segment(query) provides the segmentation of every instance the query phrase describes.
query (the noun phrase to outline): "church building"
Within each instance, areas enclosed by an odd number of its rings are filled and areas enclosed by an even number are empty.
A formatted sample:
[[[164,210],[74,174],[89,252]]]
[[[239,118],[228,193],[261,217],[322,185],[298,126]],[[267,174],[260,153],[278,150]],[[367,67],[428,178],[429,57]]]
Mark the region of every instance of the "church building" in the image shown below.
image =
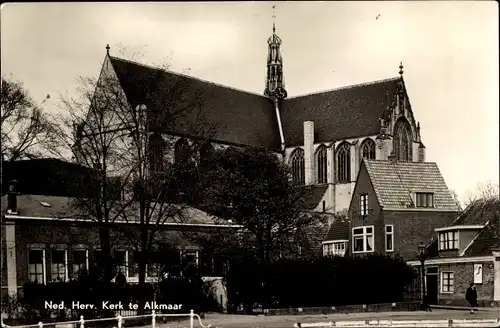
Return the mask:
[[[202,138],[208,148],[252,146],[272,150],[291,166],[293,183],[314,185],[321,195],[314,210],[343,216],[347,214],[357,175],[363,158],[381,160],[394,159],[398,161],[425,162],[425,148],[421,140],[419,124],[414,116],[403,77],[403,65],[399,66],[399,76],[305,95],[288,96],[284,78],[286,69],[281,51],[282,42],[273,23],[272,35],[268,38],[267,75],[263,94],[248,92],[112,56],[108,45],[100,79],[111,78],[118,82],[130,106],[145,109],[152,123],[157,126],[150,139],[151,145],[157,149],[157,157],[166,158],[172,155],[163,152],[166,141],[176,143],[175,150]],[[161,123],[174,113],[174,107],[186,114],[181,119],[170,125]],[[213,126],[209,134],[203,135],[193,130],[194,126]]]

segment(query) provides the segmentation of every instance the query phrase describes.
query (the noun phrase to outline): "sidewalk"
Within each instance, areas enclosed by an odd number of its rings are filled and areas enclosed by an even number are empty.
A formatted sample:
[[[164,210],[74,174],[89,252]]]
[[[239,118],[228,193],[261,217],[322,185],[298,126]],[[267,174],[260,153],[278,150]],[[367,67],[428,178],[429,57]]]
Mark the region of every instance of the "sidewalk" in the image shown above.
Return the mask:
[[[291,315],[275,316],[253,315],[231,315],[215,313],[206,314],[202,322],[205,326],[212,325],[212,327],[233,328],[274,327],[278,327],[282,328],[291,327],[298,322],[304,323],[334,321],[345,321],[371,319],[411,320],[434,319],[495,319],[500,317],[500,308],[495,311],[484,311],[471,314],[467,311],[445,310],[435,310],[431,312],[413,311],[415,312],[373,312],[342,314],[320,315]],[[157,323],[157,328],[178,328],[189,327],[189,320],[179,322],[163,323],[158,319]],[[200,327],[198,320],[195,318],[195,327]]]

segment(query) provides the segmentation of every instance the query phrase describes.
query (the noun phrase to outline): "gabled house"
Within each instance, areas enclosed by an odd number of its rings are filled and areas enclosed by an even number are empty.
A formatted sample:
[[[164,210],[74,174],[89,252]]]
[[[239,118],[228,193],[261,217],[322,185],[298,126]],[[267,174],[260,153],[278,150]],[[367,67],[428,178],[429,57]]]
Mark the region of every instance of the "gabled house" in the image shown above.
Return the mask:
[[[475,284],[477,291],[479,304],[483,306],[498,305],[500,301],[500,200],[496,198],[475,200],[462,212],[458,218],[448,225],[435,228],[434,238],[427,248],[427,258],[425,262],[426,276],[426,293],[431,304],[464,305],[465,292],[471,283]],[[422,265],[419,261],[413,261],[408,263],[415,266]]]
[[[458,208],[449,191],[436,163],[424,162],[403,162],[391,160],[373,160],[363,159],[354,190],[349,210],[350,229],[349,234],[350,254],[385,253],[389,254],[396,253],[408,260],[415,258],[418,252],[418,245],[422,242],[428,242],[433,238],[436,228],[446,226],[453,222],[458,215]]]

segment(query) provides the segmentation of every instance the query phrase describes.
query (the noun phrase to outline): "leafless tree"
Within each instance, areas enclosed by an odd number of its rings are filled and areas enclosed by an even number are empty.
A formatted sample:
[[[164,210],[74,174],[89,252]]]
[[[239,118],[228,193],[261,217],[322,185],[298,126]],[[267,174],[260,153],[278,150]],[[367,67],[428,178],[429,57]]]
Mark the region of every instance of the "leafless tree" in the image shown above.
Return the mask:
[[[454,190],[450,190],[450,193],[454,201],[457,206],[457,208],[460,210],[458,211],[462,211],[462,205],[459,199],[457,194]]]
[[[2,76],[1,85],[1,150],[2,160],[10,161],[14,161],[19,159],[39,157],[46,150],[52,148],[56,140],[54,127],[49,115],[40,108],[29,95],[24,88],[22,83]],[[50,98],[49,94],[45,100]]]
[[[138,253],[137,260],[140,286],[145,283],[145,276],[150,254],[155,243],[156,233],[165,222],[187,222],[189,199],[194,195],[181,178],[186,172],[197,173],[196,160],[187,165],[173,162],[169,155],[173,154],[177,138],[172,137],[182,128],[182,132],[190,138],[186,141],[193,156],[202,143],[195,141],[212,137],[220,125],[205,120],[203,92],[193,86],[192,79],[164,72],[167,65],[156,67],[141,67],[140,72],[134,70],[139,66],[124,60],[113,59],[119,66],[119,78],[104,67],[99,79],[82,78],[78,97],[74,99],[63,99],[65,114],[61,119],[66,149],[70,148],[76,162],[95,169],[92,179],[98,182],[94,188],[73,203],[75,211],[81,217],[91,217],[98,223],[103,260],[108,264],[111,256],[110,226],[118,221],[132,225],[133,229],[121,229]],[[112,278],[112,270],[108,265],[105,275],[107,282]]]
[[[491,181],[485,181],[487,182],[482,182],[478,183],[476,190],[473,194],[470,194],[465,202],[466,207],[472,203],[477,200],[486,199],[499,198],[499,187],[498,183],[496,184]]]

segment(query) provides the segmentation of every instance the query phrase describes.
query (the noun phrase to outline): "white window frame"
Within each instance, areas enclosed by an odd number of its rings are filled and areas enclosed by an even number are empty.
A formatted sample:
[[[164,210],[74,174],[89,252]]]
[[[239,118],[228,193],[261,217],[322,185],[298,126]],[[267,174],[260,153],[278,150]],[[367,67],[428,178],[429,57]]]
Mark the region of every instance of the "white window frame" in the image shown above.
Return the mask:
[[[30,277],[29,268],[30,264],[29,253],[31,251],[42,251],[42,282],[38,282],[45,285],[47,282],[47,277],[46,258],[46,250],[44,247],[38,246],[28,246],[27,256],[28,262],[28,277],[29,281],[31,281]]]
[[[360,210],[361,216],[368,216],[369,199],[368,194],[365,193],[360,195]]]
[[[385,225],[385,248],[386,252],[394,252],[394,225]],[[387,237],[390,236],[391,240],[392,249],[389,249],[387,243]],[[391,230],[389,233],[387,230],[387,229],[389,226]]]
[[[454,272],[452,271],[442,271],[440,277],[440,289],[441,293],[446,294],[453,294],[455,290],[454,288],[455,286],[455,279]],[[446,274],[451,274],[452,276],[451,278],[453,282],[454,283],[450,285],[452,290],[450,291],[445,291],[444,288],[445,287],[444,282],[444,275]],[[450,280],[449,276],[448,275],[448,280]]]
[[[72,279],[76,278],[74,276],[74,252],[79,252],[84,251],[85,253],[85,268],[88,272],[89,268],[89,250],[85,248],[73,248],[72,251],[72,258],[73,260],[71,264],[72,272],[71,272],[73,277],[72,278]]]
[[[199,251],[198,249],[188,248],[186,249],[185,249],[182,256],[184,257],[189,253],[194,253],[195,255],[195,262],[196,266],[199,266]]]
[[[438,235],[438,250],[441,251],[455,251],[459,249],[460,242],[459,237],[460,239],[460,235],[458,230],[454,230],[452,231],[447,231],[439,232]],[[447,238],[441,239],[443,238],[441,237],[446,235],[448,238],[451,233],[452,235],[452,248],[448,247],[449,242],[450,244],[450,240],[451,239]],[[442,247],[442,244],[444,244],[444,247]]]
[[[65,282],[69,281],[68,264],[68,250],[67,248],[57,247],[52,247],[50,250],[51,254],[50,259],[50,277],[52,282],[56,281],[52,278],[53,274],[52,268],[53,262],[53,256],[52,252],[55,251],[64,251],[64,275],[63,282]]]
[[[331,241],[326,241],[322,243],[322,249],[323,255],[324,257],[333,256],[345,256],[346,253],[348,240],[329,240]],[[343,248],[339,246],[343,244]]]
[[[354,227],[352,230],[352,250],[353,254],[372,253],[375,251],[375,247],[374,242],[375,242],[374,235],[374,226],[372,225],[370,226],[362,226]],[[363,251],[356,251],[355,248],[355,238],[358,237],[362,237],[363,239]],[[367,250],[367,246],[368,242],[367,241],[370,236],[372,239],[372,248],[371,250]],[[361,234],[354,234],[354,231],[358,229],[363,229],[363,233]],[[371,233],[367,233],[367,231],[370,227],[373,231]]]

